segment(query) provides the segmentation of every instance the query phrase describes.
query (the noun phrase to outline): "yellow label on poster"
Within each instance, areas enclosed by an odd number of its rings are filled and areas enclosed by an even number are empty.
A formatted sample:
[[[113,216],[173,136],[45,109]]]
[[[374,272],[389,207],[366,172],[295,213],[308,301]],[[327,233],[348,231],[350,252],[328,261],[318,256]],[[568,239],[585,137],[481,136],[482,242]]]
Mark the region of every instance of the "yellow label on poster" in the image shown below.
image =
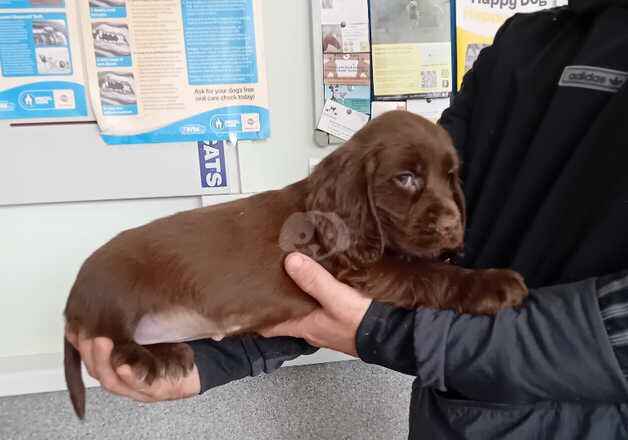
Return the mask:
[[[373,66],[374,92],[375,96],[424,95],[448,93],[451,91],[451,46],[449,42],[434,43],[377,44],[372,46]]]

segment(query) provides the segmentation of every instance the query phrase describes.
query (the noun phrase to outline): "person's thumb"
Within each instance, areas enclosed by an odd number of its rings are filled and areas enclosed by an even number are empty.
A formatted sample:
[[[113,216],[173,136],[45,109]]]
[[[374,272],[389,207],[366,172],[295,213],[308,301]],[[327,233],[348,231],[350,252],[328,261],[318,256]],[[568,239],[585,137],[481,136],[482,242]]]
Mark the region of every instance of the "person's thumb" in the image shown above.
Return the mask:
[[[299,253],[292,253],[286,257],[284,264],[288,274],[302,290],[314,298],[323,306],[329,305],[334,298],[338,298],[338,290],[342,290],[347,287],[338,281],[327,271],[320,265],[309,257]]]

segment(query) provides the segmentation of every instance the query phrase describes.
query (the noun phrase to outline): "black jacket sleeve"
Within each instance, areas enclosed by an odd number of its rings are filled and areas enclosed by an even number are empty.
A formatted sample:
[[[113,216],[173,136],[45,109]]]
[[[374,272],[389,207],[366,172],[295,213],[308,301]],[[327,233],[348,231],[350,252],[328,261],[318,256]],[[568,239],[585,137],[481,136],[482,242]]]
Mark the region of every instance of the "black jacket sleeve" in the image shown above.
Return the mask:
[[[195,355],[195,361],[199,372],[201,383],[201,394],[210,389],[249,376],[256,376],[262,373],[270,373],[277,369],[286,361],[294,359],[300,356],[314,353],[318,350],[300,339],[286,337],[272,338],[266,338],[250,336],[231,338],[218,342],[211,340],[194,341],[189,343]]]
[[[597,282],[598,298],[601,314],[609,339],[619,363],[624,377],[628,378],[628,270],[621,273],[599,278]]]
[[[604,292],[598,279],[590,279],[582,282],[534,290],[521,310],[508,309],[493,317],[458,315],[452,312],[427,309],[411,310],[398,309],[378,303],[372,305],[359,328],[356,341],[359,355],[363,360],[417,376],[422,386],[437,388],[444,391],[450,388],[471,399],[507,403],[527,403],[548,400],[606,402],[616,403],[628,400],[628,385],[609,339],[598,301],[598,294]]]

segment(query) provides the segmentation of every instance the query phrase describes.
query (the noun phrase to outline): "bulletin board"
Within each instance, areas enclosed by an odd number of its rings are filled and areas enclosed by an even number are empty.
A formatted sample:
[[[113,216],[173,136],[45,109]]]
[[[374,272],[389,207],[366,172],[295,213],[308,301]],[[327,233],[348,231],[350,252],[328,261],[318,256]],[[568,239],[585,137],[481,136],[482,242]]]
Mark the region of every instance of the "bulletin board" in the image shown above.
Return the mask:
[[[331,105],[349,113],[358,112],[373,118],[388,110],[401,109],[413,112],[435,121],[449,105],[454,87],[455,65],[454,35],[455,2],[448,0],[311,0],[312,18],[316,129],[314,136],[319,145],[339,144],[346,140],[334,130],[329,130],[326,120]]]
[[[190,0],[169,2],[181,10],[179,15],[167,11],[165,3],[131,3],[120,0],[2,0],[0,7],[0,206],[9,205],[161,197],[171,197],[237,193],[241,191],[239,153],[243,139],[261,139],[269,136],[263,26],[260,0],[243,0],[234,3],[204,2]],[[199,37],[207,28],[206,21],[213,23],[212,29],[220,28],[213,16],[223,16],[228,28],[239,17],[230,9],[239,8],[250,13],[240,20],[246,26],[241,51],[254,60],[237,84],[226,80],[217,68],[205,70],[199,51],[218,53],[211,61],[232,72],[239,54],[237,45],[216,48],[212,45],[199,46]],[[173,57],[160,59],[164,66],[174,64],[176,54],[184,53],[182,70],[170,74],[184,75],[177,90],[168,91],[164,84],[165,72],[142,83],[141,76],[159,64],[137,61],[160,53],[144,43],[160,29],[145,30],[146,16],[155,21],[158,14],[175,29],[180,23],[180,42],[172,35],[163,51]],[[131,116],[160,128],[140,137],[132,134]],[[148,120],[148,99],[141,102],[142,111],[138,113],[140,93],[146,94],[156,89],[161,101],[152,100],[153,120]],[[165,110],[175,112],[180,123],[168,125],[164,119]],[[106,136],[105,123],[110,118],[109,129],[126,129],[122,135]],[[187,95],[188,101],[175,102],[179,95]],[[206,111],[215,102],[221,102],[212,112]],[[192,118],[186,113],[202,107]],[[159,138],[154,132],[170,130]],[[133,19],[138,26],[132,33]],[[154,15],[146,15],[153,6]]]
[[[92,250],[120,231],[180,210],[198,208],[200,195],[205,205],[231,200],[236,196],[223,189],[205,189],[201,184],[203,174],[215,182],[213,150],[209,149],[207,162],[209,172],[201,174],[201,149],[193,142],[108,146],[102,141],[92,115],[67,120],[0,121],[0,206],[0,233],[10,238],[7,247],[26,251],[0,254],[8,271],[14,270],[16,276],[2,278],[2,288],[19,291],[24,305],[42,299],[41,285],[53,286],[53,293],[45,296],[47,306],[34,309],[36,326],[21,335],[0,353],[0,364],[7,367],[0,371],[0,393],[45,392],[64,389],[62,355],[58,355],[57,329],[60,319],[49,311],[62,306],[74,271]],[[262,0],[261,4],[268,75],[268,86],[272,128],[271,137],[261,141],[240,141],[236,147],[225,145],[228,189],[242,196],[283,187],[306,177],[311,166],[334,149],[317,146],[312,135],[314,127],[312,58],[310,37],[311,14],[309,2],[290,0]],[[60,252],[64,257],[37,277],[27,277],[34,255],[52,261]],[[347,358],[321,350],[316,355],[305,357],[294,362],[330,361]],[[155,200],[103,202],[109,200],[147,198]],[[54,206],[21,206],[40,203]],[[165,198],[192,196],[181,200]],[[15,0],[0,0],[1,4]]]

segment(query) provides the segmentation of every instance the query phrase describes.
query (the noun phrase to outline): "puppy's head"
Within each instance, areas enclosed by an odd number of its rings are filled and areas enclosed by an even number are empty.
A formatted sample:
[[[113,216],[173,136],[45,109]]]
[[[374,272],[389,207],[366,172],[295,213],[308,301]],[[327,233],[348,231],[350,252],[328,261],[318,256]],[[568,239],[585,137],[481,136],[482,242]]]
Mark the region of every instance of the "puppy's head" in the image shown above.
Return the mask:
[[[351,234],[351,244],[347,256],[353,265],[367,265],[376,261],[387,251],[406,256],[433,259],[462,248],[465,223],[464,198],[458,176],[459,160],[449,137],[443,129],[421,117],[404,111],[387,112],[370,122],[349,141],[319,164],[310,179],[312,185],[308,199],[308,209],[336,213],[345,221]],[[332,226],[322,218],[317,227],[320,240],[324,246],[332,247],[337,240]]]

